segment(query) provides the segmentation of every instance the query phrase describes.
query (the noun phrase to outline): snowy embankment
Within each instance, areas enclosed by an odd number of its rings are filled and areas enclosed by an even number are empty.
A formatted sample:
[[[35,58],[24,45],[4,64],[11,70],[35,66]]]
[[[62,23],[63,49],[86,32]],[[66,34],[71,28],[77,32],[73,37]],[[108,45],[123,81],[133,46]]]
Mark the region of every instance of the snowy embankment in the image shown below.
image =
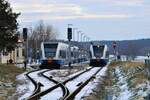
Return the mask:
[[[150,91],[150,86],[147,75],[146,74],[145,68],[143,63],[139,62],[123,62],[119,65],[118,65],[111,70],[110,70],[114,78],[114,82],[112,83],[114,83],[112,87],[113,91],[113,100],[150,100],[148,99],[147,99]]]
[[[117,80],[115,87],[116,88],[118,88],[118,92],[117,90],[118,93],[113,96],[113,100],[129,100],[129,98],[133,95],[131,91],[129,89],[127,81],[127,77],[126,76],[123,72],[120,67],[116,67],[115,72],[115,73]]]
[[[92,81],[88,83],[90,84],[87,84],[75,98],[75,100],[81,100],[85,97],[90,95],[90,93],[92,93],[94,89],[95,89],[98,84],[100,84],[100,79],[102,79],[102,77],[106,75],[107,67],[104,67],[96,76],[96,78]]]

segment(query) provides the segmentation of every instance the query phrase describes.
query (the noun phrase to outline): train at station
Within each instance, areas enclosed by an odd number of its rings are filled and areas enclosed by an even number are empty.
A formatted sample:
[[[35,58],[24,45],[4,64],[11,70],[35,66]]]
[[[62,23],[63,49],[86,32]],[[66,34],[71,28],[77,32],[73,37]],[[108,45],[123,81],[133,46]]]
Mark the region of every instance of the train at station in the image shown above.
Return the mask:
[[[103,67],[108,63],[109,59],[109,53],[108,46],[106,45],[97,45],[91,44],[90,47],[90,61],[89,65],[95,67]]]
[[[90,58],[89,65],[95,67],[101,67],[105,66],[108,62],[109,56],[109,51],[107,45],[95,45],[91,44],[89,50],[91,52],[83,52],[83,50],[76,46],[71,46],[70,49],[70,59],[69,56],[69,44],[61,42],[42,42],[41,45],[41,61],[40,68],[43,69],[59,69],[65,65],[68,65],[70,63],[72,64],[87,61],[88,55],[90,55]]]
[[[41,45],[41,57],[42,55],[41,59],[42,57],[40,68],[55,69],[60,69],[63,65],[67,65],[69,62],[68,58],[69,50],[69,45],[67,43],[59,42],[42,42]],[[76,63],[78,60],[79,48],[76,46],[72,46],[70,47],[71,51],[71,55],[70,53],[71,56],[70,61],[71,59],[71,63]]]

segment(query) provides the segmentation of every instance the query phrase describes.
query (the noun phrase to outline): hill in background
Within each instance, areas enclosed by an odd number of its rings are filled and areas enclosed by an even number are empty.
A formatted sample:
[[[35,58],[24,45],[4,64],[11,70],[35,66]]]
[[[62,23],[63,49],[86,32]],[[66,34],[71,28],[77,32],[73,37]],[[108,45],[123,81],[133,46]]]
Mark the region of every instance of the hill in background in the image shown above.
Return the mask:
[[[147,55],[148,51],[150,54],[150,39],[140,39],[136,40],[128,40],[116,41],[117,45],[117,46],[116,50],[120,53],[118,54],[125,55],[139,55],[137,56],[142,55]],[[96,44],[107,44],[110,50],[111,55],[113,52],[113,50],[112,45],[113,41],[92,41]]]

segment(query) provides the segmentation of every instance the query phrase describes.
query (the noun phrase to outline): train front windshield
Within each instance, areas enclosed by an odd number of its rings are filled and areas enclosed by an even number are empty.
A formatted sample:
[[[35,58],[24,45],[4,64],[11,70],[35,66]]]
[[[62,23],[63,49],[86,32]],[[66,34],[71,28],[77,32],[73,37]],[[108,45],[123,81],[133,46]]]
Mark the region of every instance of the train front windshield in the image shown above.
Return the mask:
[[[58,44],[44,44],[45,57],[48,57],[46,58],[51,57],[52,57],[52,58],[56,56],[56,52]]]
[[[93,46],[94,56],[97,58],[99,58],[103,56],[104,46]]]

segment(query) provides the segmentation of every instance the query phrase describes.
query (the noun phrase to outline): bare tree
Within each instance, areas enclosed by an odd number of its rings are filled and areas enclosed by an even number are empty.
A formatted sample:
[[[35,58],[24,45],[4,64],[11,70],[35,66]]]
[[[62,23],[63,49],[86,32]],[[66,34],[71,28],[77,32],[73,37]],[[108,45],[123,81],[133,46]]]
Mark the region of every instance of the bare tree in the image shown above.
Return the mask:
[[[39,21],[37,24],[37,26],[36,26],[32,29],[33,28],[29,29],[33,31],[30,32],[31,34],[28,41],[29,43],[29,48],[32,48],[32,55],[33,53],[32,58],[37,58],[37,53],[39,53],[41,41],[42,42],[53,40],[56,39],[56,38],[58,34],[57,30],[52,27],[52,25],[48,25],[44,24],[44,22],[43,21]]]

